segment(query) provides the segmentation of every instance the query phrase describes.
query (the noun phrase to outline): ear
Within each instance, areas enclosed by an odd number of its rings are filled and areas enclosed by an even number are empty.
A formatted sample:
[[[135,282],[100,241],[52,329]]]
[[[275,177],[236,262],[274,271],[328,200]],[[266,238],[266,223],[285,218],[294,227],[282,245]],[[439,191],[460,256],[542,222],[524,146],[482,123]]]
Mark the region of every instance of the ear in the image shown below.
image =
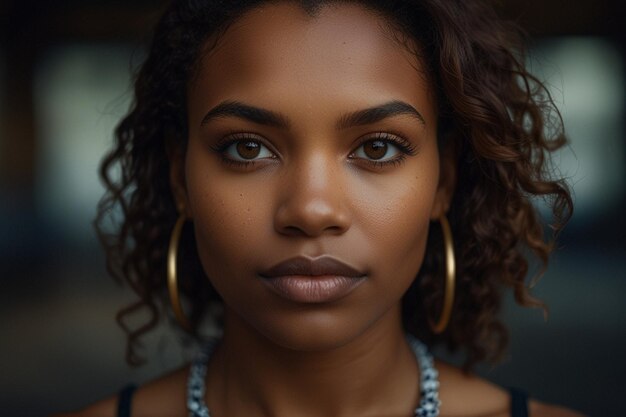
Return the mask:
[[[458,158],[456,141],[456,137],[447,137],[441,150],[440,159],[440,170],[439,181],[432,210],[430,216],[431,220],[438,220],[441,216],[446,214],[449,210],[456,186],[457,182],[457,162]]]
[[[184,214],[188,217],[191,217],[188,200],[185,177],[185,153],[183,147],[173,143],[173,140],[168,140],[166,147],[166,151],[169,162],[170,168],[169,174],[170,178],[170,185],[175,205],[179,214]]]

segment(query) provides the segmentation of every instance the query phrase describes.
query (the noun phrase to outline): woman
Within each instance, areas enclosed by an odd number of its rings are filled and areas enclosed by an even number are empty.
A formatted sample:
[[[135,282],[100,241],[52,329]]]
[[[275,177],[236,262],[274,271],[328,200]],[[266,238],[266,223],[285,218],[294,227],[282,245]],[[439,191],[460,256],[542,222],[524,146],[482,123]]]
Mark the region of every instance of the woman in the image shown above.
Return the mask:
[[[117,234],[103,237],[112,273],[132,286],[141,301],[121,312],[119,321],[139,308],[148,308],[153,319],[140,329],[129,330],[129,360],[136,363],[135,342],[170,308],[159,303],[170,298],[176,318],[192,332],[209,309],[223,330],[222,338],[209,346],[197,364],[89,407],[78,416],[176,416],[180,415],[245,416],[576,416],[574,412],[529,400],[523,393],[495,386],[469,373],[473,363],[496,360],[506,346],[506,329],[497,317],[503,287],[512,288],[519,304],[542,307],[526,290],[527,253],[546,263],[551,248],[530,199],[545,196],[553,209],[556,232],[572,213],[569,192],[561,182],[550,177],[549,153],[564,144],[560,120],[544,87],[525,70],[514,30],[479,3],[458,0],[380,1],[178,1],[172,3],[157,27],[151,50],[135,82],[135,106],[117,129],[117,145],[102,167],[109,194],[100,207],[99,225],[113,208],[120,207],[125,217]],[[464,371],[430,358],[425,348],[440,344],[468,352]],[[186,294],[190,304],[181,307],[179,292]]]

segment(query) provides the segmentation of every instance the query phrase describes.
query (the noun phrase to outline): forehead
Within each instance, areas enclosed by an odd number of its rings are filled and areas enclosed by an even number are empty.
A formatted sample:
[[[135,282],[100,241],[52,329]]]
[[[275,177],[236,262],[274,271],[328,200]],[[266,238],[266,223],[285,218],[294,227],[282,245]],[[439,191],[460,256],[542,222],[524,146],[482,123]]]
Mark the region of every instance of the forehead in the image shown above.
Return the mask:
[[[369,105],[396,99],[415,102],[428,99],[428,84],[420,63],[410,49],[398,42],[388,21],[380,15],[359,5],[345,4],[324,6],[315,16],[311,16],[294,3],[280,2],[261,6],[248,12],[222,34],[217,43],[202,59],[197,77],[190,86],[190,95],[204,94],[203,101],[209,101],[213,104],[226,99],[247,99],[255,101],[254,97],[263,97],[265,101],[287,101],[295,97],[301,105],[305,96],[314,105],[316,99],[345,101],[349,98],[354,104]],[[426,112],[425,103],[417,103]]]

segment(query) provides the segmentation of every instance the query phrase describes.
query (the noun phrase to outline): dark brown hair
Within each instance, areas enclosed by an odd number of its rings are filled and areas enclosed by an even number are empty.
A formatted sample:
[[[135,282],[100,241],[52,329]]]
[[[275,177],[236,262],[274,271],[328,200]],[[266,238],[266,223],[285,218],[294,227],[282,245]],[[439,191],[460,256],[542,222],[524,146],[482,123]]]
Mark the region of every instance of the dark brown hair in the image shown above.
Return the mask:
[[[554,236],[571,216],[572,201],[566,185],[554,176],[549,153],[565,144],[561,118],[543,84],[526,70],[521,30],[500,20],[492,9],[475,0],[386,0],[382,1],[351,1],[383,15],[405,46],[418,45],[413,51],[425,66],[437,97],[440,142],[451,142],[456,155],[458,182],[449,215],[454,238],[457,263],[456,294],[452,319],[444,334],[434,334],[427,323],[439,315],[444,291],[441,275],[443,250],[440,233],[431,233],[422,269],[402,302],[405,328],[430,345],[445,343],[450,349],[466,348],[468,367],[481,360],[496,360],[506,348],[507,333],[498,316],[504,286],[512,288],[517,302],[525,306],[543,306],[528,293],[528,255],[534,255],[545,269],[554,239],[544,237],[544,227],[532,202],[535,197],[544,198],[552,210]],[[134,105],[115,131],[116,143],[101,165],[101,172],[107,191],[99,206],[96,227],[106,251],[108,269],[113,276],[129,285],[140,299],[120,311],[116,318],[128,336],[127,361],[138,364],[136,349],[139,338],[156,325],[160,316],[169,311],[166,295],[166,254],[171,231],[177,216],[169,181],[168,145],[185,146],[187,135],[186,90],[198,59],[239,16],[266,1],[177,0],[169,6],[156,28],[148,56],[135,78]],[[190,319],[196,326],[210,306],[221,302],[200,267],[192,233],[186,233],[180,246],[182,290],[190,301]],[[149,319],[137,328],[130,328],[125,318],[142,309],[149,311]],[[329,1],[293,1],[312,17]],[[121,212],[122,221],[111,230],[106,220]]]

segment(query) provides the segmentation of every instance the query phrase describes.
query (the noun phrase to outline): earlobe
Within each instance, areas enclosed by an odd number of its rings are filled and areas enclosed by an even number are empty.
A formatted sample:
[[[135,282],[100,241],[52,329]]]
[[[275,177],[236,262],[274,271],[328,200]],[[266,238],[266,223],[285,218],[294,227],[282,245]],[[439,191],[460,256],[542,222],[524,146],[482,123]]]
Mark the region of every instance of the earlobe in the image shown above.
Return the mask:
[[[184,152],[178,147],[169,147],[167,152],[170,165],[170,185],[176,208],[179,214],[186,214],[187,217],[191,217],[191,213],[189,213],[189,207],[186,188],[184,164]]]
[[[456,186],[457,182],[457,156],[454,138],[448,138],[441,152],[440,159],[440,169],[439,182],[430,218],[437,221],[441,216],[446,214],[449,210]]]

